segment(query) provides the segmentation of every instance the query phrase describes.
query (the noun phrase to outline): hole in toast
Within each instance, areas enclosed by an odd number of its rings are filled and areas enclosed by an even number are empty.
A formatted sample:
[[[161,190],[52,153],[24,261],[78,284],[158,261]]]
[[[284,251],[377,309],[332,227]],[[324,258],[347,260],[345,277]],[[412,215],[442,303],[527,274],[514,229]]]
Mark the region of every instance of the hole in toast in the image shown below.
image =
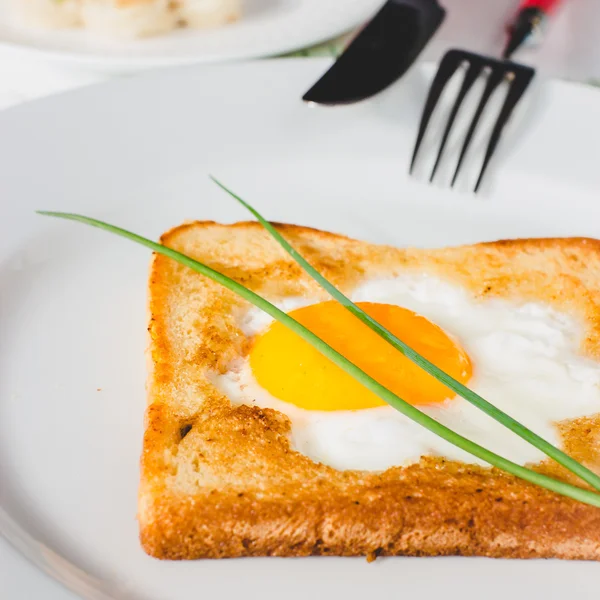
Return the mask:
[[[387,303],[416,311],[457,336],[469,355],[475,370],[472,387],[506,400],[508,412],[515,417],[523,409],[523,419],[531,419],[530,426],[556,445],[562,443],[555,423],[565,417],[600,413],[600,372],[595,364],[578,353],[583,330],[581,320],[547,305],[544,298],[530,297],[530,290],[522,297],[508,298],[515,284],[500,269],[503,263],[495,258],[499,265],[468,287],[448,282],[431,275],[402,274],[393,277],[367,280],[351,292],[354,301]],[[279,381],[273,378],[273,393],[257,380],[249,356],[236,354],[223,373],[211,370],[209,381],[233,407],[243,406],[274,411],[289,421],[289,446],[278,447],[277,452],[298,452],[319,464],[325,464],[339,470],[377,471],[412,464],[420,459],[424,448],[444,466],[444,458],[463,462],[466,457],[453,454],[454,448],[436,447],[437,441],[421,440],[421,433],[389,407],[383,406],[358,412],[345,409],[343,402],[338,410],[324,411],[303,409],[278,397]],[[235,318],[243,338],[250,339],[269,328],[271,320],[257,309],[249,308]],[[506,441],[506,453],[513,453],[521,464],[540,461],[539,451],[534,447],[518,444],[498,430],[498,443]],[[440,418],[448,418],[454,427],[470,421],[472,409],[458,398],[440,408]],[[265,414],[252,412],[244,413],[240,410],[236,434],[240,440],[250,432],[243,423],[267,420]],[[309,306],[308,298],[278,295],[278,304],[285,312]],[[581,394],[581,409],[562,400],[568,396],[560,390],[563,385],[565,390],[586,387],[591,395]],[[266,359],[268,373],[273,375],[280,356],[289,352],[285,345],[271,349]],[[535,390],[535,396],[540,398],[539,406],[530,406],[531,398],[524,394],[522,402],[514,398],[513,390],[521,390],[521,384]],[[586,439],[577,446],[578,459],[590,462],[590,440]],[[267,424],[262,443],[266,449],[276,443]],[[506,382],[504,374],[510,372],[511,393],[503,394],[499,381]],[[558,365],[577,363],[577,369],[550,368],[551,361]],[[538,365],[543,377],[530,373],[533,364]],[[488,436],[487,426],[477,428],[477,435]],[[546,285],[548,277],[540,277],[540,283],[522,285]],[[511,343],[511,353],[503,349],[507,343]],[[599,382],[595,389],[588,382]],[[550,382],[545,370],[553,374]],[[406,497],[405,503],[418,500]],[[437,407],[427,408],[434,414]],[[475,435],[470,428],[465,434]],[[563,285],[572,283],[568,278]]]

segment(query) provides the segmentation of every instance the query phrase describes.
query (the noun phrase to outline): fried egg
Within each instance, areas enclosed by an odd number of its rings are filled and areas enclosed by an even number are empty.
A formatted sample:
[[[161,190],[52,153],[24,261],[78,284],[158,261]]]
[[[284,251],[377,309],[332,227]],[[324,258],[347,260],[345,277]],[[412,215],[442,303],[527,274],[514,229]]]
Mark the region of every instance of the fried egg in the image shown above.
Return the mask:
[[[504,299],[476,300],[465,289],[425,274],[366,281],[349,296],[370,315],[429,360],[553,444],[562,445],[557,422],[600,413],[600,367],[580,353],[584,327],[576,319],[540,303],[517,304]],[[225,373],[215,376],[215,384],[232,402],[276,409],[290,418],[292,447],[315,461],[340,469],[378,470],[415,463],[423,456],[438,456],[467,463],[485,465],[483,461],[453,446],[393,409],[291,331],[258,309],[249,309],[241,318],[239,327],[252,341],[248,355],[233,362]],[[276,304],[397,395],[460,434],[519,464],[535,463],[545,459],[545,455],[438,382],[398,352],[336,302],[287,297]]]

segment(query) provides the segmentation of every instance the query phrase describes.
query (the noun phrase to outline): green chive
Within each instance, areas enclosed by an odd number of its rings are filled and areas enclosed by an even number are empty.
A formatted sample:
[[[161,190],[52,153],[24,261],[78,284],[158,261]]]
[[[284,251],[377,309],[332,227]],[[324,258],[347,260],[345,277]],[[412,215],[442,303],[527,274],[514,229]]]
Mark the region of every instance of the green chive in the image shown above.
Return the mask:
[[[400,398],[375,380],[294,319],[263,298],[237,282],[205,265],[181,253],[121,228],[85,216],[69,213],[38,211],[38,214],[76,221],[113,233],[147,247],[156,252],[166,256],[222,285],[273,317],[309,343],[325,356],[394,408],[415,422],[456,446],[496,467],[524,480],[572,499],[600,508],[600,495],[595,493],[552,478],[519,465],[500,456],[467,439],[446,427]]]
[[[295,261],[321,286],[335,299],[353,314],[405,356],[450,389],[525,440],[596,489],[600,491],[600,477],[570,456],[548,442],[446,373],[410,347],[362,310],[332,284],[304,259],[270,223],[254,208],[211,175],[214,182],[255,216],[260,223]]]

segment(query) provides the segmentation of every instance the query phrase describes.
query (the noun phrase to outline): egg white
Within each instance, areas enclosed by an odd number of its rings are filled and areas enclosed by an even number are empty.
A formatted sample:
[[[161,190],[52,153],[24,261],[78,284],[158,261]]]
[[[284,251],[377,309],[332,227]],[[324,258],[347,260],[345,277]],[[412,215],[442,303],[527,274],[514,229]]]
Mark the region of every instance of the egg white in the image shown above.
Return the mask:
[[[352,300],[386,303],[405,307],[427,318],[441,327],[466,350],[473,364],[473,375],[469,387],[550,442],[559,446],[561,442],[556,423],[562,420],[591,415],[600,412],[600,366],[579,353],[584,327],[573,318],[541,303],[516,304],[500,299],[476,301],[464,289],[427,275],[404,275],[391,279],[370,280],[360,285],[351,295]],[[486,464],[421,427],[389,406],[355,411],[309,411],[275,398],[255,381],[247,359],[239,359],[224,375],[215,376],[215,384],[234,403],[273,408],[287,415],[291,422],[291,445],[314,460],[339,469],[379,470],[416,462],[424,455],[437,456],[472,464]],[[420,406],[422,410],[440,422],[485,447],[520,464],[540,462],[546,456],[460,397],[456,397],[442,405]],[[273,319],[258,309],[251,309],[241,318],[240,329],[250,337],[265,330]],[[287,312],[318,301],[305,298],[286,298],[277,305]]]

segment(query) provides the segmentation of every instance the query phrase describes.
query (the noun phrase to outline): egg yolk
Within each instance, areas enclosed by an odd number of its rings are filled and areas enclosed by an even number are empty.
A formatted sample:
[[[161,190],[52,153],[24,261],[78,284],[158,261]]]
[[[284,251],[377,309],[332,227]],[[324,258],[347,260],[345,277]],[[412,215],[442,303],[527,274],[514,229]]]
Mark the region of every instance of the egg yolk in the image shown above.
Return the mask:
[[[365,409],[384,405],[386,403],[296,334],[278,322],[273,322],[269,328],[255,339],[249,357],[251,369],[258,383],[275,397],[304,409],[327,411]],[[436,404],[453,397],[454,393],[403,355],[337,302],[329,301],[290,311],[290,315],[384,386],[406,401],[414,405]],[[472,369],[469,357],[440,327],[409,310],[395,305],[359,302],[358,306],[393,334],[444,371],[462,383],[466,383],[471,377]]]

